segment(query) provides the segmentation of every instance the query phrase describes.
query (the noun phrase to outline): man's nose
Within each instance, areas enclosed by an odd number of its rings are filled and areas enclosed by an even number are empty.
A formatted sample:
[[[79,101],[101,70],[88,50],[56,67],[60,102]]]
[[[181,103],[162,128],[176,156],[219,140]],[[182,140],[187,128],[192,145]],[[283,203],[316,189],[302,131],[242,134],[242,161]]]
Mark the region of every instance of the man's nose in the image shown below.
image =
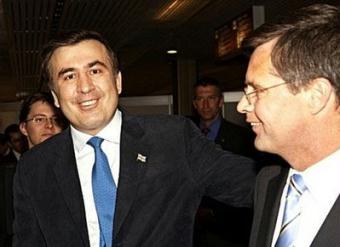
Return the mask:
[[[55,124],[52,118],[47,118],[46,120],[45,127],[50,128],[54,127]]]
[[[91,77],[86,73],[82,73],[79,75],[78,86],[78,91],[85,94],[88,93],[94,89],[94,85]]]
[[[206,98],[204,98],[203,101],[203,107],[205,108],[209,106],[209,100]]]
[[[244,113],[250,112],[254,110],[254,105],[249,103],[245,95],[243,95],[237,106],[237,111],[242,114],[246,114]]]

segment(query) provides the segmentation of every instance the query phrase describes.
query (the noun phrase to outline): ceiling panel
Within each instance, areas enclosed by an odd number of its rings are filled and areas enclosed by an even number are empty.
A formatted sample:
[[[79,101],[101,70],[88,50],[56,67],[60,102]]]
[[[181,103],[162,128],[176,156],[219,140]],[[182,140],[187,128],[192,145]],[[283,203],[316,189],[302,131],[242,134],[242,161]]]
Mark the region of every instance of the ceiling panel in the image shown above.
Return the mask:
[[[237,65],[217,65],[214,56],[214,30],[256,4],[264,5],[267,19],[273,19],[289,10],[318,1],[272,0],[0,0],[0,102],[17,100],[15,94],[24,95],[40,89],[39,76],[40,63],[38,54],[44,44],[55,35],[63,31],[83,29],[89,29],[98,31],[104,34],[117,52],[120,60],[123,73],[133,73],[124,77],[128,79],[124,83],[127,89],[124,95],[150,95],[154,93],[163,92],[171,93],[172,71],[169,58],[165,54],[165,50],[171,46],[176,46],[180,51],[177,58],[182,59],[191,59],[197,61],[199,68],[205,70],[203,64],[207,64],[208,72],[215,71],[224,84],[240,83],[242,75],[236,75],[228,76],[228,73],[233,73]],[[244,61],[240,61],[243,66],[239,73],[243,73]],[[236,88],[235,84],[225,88]],[[331,0],[322,2],[339,3]],[[200,74],[205,73],[201,69]]]

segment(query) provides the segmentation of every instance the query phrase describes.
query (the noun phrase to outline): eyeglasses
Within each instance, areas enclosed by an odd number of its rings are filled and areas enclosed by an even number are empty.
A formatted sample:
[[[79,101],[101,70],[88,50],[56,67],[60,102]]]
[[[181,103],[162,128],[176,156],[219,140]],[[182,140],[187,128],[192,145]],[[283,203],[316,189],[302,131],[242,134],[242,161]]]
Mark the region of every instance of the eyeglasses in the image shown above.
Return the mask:
[[[27,122],[32,121],[34,124],[39,125],[47,125],[45,124],[50,123],[54,125],[58,125],[59,123],[59,118],[55,116],[50,117],[44,116],[34,116],[33,118],[29,119],[28,119],[24,122]]]
[[[256,89],[255,90],[251,92],[247,92],[247,88],[249,87],[245,87],[243,91],[244,91],[244,96],[245,96],[247,100],[250,105],[255,102],[256,102],[259,97],[260,94],[270,89],[275,88],[279,86],[287,84],[287,82],[283,82],[275,85],[264,88],[260,88]]]

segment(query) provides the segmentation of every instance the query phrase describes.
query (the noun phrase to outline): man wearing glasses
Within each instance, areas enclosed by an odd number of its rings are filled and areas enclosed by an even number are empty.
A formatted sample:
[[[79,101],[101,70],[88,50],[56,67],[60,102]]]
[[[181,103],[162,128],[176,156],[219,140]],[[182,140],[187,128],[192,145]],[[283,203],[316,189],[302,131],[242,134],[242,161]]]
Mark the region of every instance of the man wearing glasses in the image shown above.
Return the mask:
[[[266,24],[257,30],[249,40],[245,42],[245,47],[254,49],[247,69],[245,95],[238,104],[238,111],[245,114],[247,119],[256,135],[255,146],[260,150],[278,154],[288,162],[290,167],[265,167],[258,176],[255,197],[255,211],[250,243],[250,246],[273,246],[277,247],[288,246],[340,246],[339,226],[340,204],[339,194],[340,190],[340,107],[340,10],[333,6],[319,4],[297,10],[291,17],[282,20],[276,24]]]
[[[60,133],[66,126],[66,122],[64,117],[59,109],[55,107],[52,95],[49,93],[35,93],[24,101],[22,105],[19,117],[20,125],[20,130],[26,137],[30,148],[42,142],[56,134]]]

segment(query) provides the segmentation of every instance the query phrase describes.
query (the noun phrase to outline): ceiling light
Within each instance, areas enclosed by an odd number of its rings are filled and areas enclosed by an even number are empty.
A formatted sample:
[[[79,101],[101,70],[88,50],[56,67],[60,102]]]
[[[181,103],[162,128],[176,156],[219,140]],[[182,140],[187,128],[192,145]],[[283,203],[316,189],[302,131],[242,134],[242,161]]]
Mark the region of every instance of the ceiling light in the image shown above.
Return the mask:
[[[169,49],[168,51],[167,49],[167,54],[176,54],[179,52],[175,49]]]

